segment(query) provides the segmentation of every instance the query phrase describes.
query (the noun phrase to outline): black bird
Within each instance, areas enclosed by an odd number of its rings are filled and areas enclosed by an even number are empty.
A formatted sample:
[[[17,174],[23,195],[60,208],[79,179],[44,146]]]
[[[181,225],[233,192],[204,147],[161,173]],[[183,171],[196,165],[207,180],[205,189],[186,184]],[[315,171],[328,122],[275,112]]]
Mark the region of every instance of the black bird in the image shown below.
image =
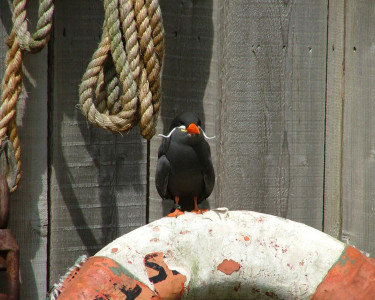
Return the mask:
[[[195,113],[189,112],[184,112],[176,117],[172,122],[170,128],[170,132],[167,136],[161,135],[163,139],[162,143],[158,151],[158,160],[155,177],[156,187],[159,194],[163,199],[171,199],[175,201],[175,211],[167,216],[177,216],[183,214],[183,211],[193,209],[193,212],[199,213],[203,212],[198,209],[198,204],[208,197],[211,193],[213,189],[215,181],[215,175],[212,163],[210,148],[205,138],[208,138],[201,127],[201,121]]]

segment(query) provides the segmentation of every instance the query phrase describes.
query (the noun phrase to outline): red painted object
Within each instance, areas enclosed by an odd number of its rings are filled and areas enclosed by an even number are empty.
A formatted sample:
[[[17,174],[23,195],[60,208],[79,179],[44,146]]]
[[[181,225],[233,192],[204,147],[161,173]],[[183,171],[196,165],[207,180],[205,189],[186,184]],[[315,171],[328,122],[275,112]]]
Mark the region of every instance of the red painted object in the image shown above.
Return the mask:
[[[318,287],[312,299],[313,300],[334,300],[353,299],[370,300],[375,299],[375,259],[366,257],[358,250],[350,246],[349,245],[338,261],[333,266],[323,281]]]
[[[60,300],[66,300],[103,299],[101,300],[109,299],[113,300],[120,299],[162,299],[144,284],[129,276],[125,270],[121,266],[111,259],[103,257],[91,257],[82,265],[81,269],[68,279],[64,283],[61,289],[61,293],[58,298]]]

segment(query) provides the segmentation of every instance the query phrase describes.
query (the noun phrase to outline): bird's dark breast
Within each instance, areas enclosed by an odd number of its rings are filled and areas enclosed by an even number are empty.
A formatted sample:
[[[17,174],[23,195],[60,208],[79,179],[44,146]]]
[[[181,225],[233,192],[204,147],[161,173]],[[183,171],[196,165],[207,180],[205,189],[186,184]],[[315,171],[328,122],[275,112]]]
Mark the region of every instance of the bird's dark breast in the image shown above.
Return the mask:
[[[170,169],[171,167],[168,183],[168,190],[173,197],[177,196],[181,197],[181,201],[187,200],[192,203],[194,196],[198,197],[198,200],[202,200],[202,194],[204,185],[204,181],[202,173],[203,167],[202,162],[199,157],[195,148],[188,145],[176,143],[172,141],[170,145],[169,150],[166,154],[170,164]]]

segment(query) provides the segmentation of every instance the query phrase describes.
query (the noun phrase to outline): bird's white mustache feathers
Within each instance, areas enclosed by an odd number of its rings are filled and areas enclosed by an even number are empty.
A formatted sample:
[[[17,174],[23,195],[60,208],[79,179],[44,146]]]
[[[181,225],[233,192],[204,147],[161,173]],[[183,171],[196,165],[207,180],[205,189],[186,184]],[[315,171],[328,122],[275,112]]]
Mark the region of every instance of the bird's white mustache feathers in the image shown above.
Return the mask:
[[[168,135],[158,134],[158,136],[165,138],[169,138],[176,129],[185,129],[187,128],[183,125],[181,125],[181,126],[173,128],[169,133]],[[207,136],[203,129],[199,126],[198,127],[201,132],[202,132],[204,137],[209,140],[212,139],[213,139],[217,136],[209,137]]]

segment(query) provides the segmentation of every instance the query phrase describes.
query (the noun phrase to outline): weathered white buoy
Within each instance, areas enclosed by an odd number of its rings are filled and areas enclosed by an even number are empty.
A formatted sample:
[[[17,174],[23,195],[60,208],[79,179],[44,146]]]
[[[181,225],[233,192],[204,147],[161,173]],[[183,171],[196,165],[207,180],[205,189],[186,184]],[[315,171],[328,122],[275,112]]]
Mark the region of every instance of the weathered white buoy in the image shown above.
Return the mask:
[[[345,295],[350,295],[352,285],[356,290],[357,299],[374,299],[359,296],[368,294],[375,297],[375,268],[372,260],[363,255],[357,250],[317,230],[303,224],[270,215],[247,211],[227,211],[227,209],[215,209],[201,215],[187,213],[177,218],[163,218],[133,231],[113,241],[82,265],[81,270],[76,272],[74,278],[62,285],[60,299],[86,299],[100,296],[104,299],[124,299],[124,295],[130,299],[318,299],[347,299],[333,297],[339,289]],[[369,281],[357,280],[356,287],[345,277],[355,265],[357,271],[367,269]],[[343,282],[347,287],[342,287]]]

